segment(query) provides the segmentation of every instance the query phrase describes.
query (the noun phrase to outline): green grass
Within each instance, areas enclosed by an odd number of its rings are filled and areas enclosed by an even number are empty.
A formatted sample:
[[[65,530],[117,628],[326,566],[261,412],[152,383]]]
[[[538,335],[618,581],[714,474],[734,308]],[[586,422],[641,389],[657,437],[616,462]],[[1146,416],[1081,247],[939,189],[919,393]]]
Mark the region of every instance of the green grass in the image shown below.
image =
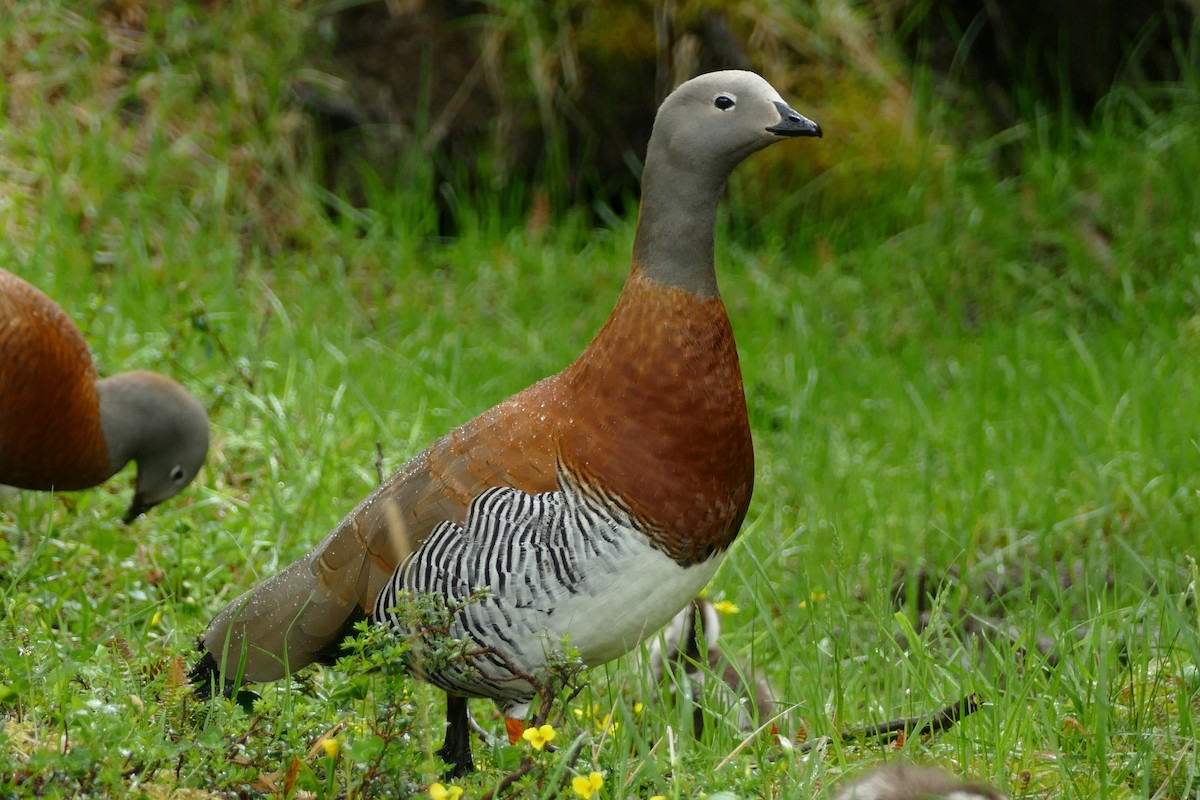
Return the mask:
[[[842,740],[809,755],[717,725],[695,741],[688,711],[661,701],[643,671],[623,661],[595,671],[556,723],[561,746],[580,740],[579,761],[543,752],[520,796],[556,797],[563,772],[605,774],[604,798],[694,797],[726,788],[747,797],[811,797],[863,767],[897,756],[976,774],[1017,797],[1194,797],[1199,789],[1196,557],[1200,335],[1200,91],[1115,94],[1094,130],[1063,130],[1054,114],[1003,135],[1025,143],[1021,178],[999,178],[989,164],[996,141],[964,145],[913,183],[870,190],[894,198],[883,211],[823,207],[820,194],[853,195],[836,169],[813,186],[732,186],[719,234],[720,281],[741,349],[758,464],[755,497],[742,537],[709,592],[741,607],[726,619],[722,646],[771,679],[791,707],[780,728],[814,737],[886,718],[924,714],[974,692],[986,706],[944,734],[894,745]],[[298,66],[306,12],[263,7],[211,15],[152,11],[145,40],[115,44],[102,27],[47,2],[16,5],[0,16],[0,38],[19,44],[2,55],[0,146],[0,262],[53,295],[77,319],[105,372],[147,367],[178,377],[211,408],[215,446],[195,486],[127,529],[119,524],[131,472],[87,493],[20,493],[0,510],[0,794],[22,796],[259,796],[293,789],[321,797],[422,794],[440,775],[441,699],[427,686],[355,660],[261,689],[257,705],[200,704],[178,685],[196,636],[219,607],[309,549],[374,485],[377,442],[390,471],[438,435],[573,359],[608,314],[627,269],[633,218],[599,228],[571,216],[536,238],[503,221],[513,209],[464,207],[456,240],[434,240],[427,196],[376,191],[372,208],[326,220],[307,160],[302,118],[287,105],[286,79]],[[481,770],[460,782],[476,798],[518,764],[522,748],[475,746]],[[918,599],[893,605],[897,570],[934,576],[933,623],[917,633]],[[970,638],[956,621],[969,612],[1011,625],[1012,637]],[[752,220],[736,204],[743,194],[778,198],[778,211]],[[785,144],[791,159],[840,145],[833,129],[823,141]],[[992,599],[980,582],[1003,571],[1007,591]],[[485,728],[503,730],[488,704],[473,706]],[[336,759],[316,744],[330,731],[341,738]],[[124,52],[121,76],[93,69]],[[1055,658],[1038,653],[1039,638],[1053,639]]]

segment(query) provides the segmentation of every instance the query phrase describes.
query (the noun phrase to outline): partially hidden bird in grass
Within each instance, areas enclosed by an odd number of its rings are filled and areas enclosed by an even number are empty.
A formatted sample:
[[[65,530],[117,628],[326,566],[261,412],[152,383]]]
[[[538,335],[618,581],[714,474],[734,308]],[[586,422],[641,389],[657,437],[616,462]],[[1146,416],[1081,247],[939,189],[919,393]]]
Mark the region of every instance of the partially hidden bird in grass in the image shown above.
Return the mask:
[[[993,787],[982,783],[964,781],[940,770],[908,764],[894,764],[875,769],[858,778],[838,791],[833,800],[1007,800],[1006,796]]]
[[[307,664],[337,657],[341,641],[363,617],[410,632],[399,606],[418,593],[443,598],[454,611],[448,632],[477,646],[475,656],[421,671],[423,677],[446,691],[448,729],[440,755],[459,773],[472,768],[466,698],[491,698],[500,707],[511,739],[519,736],[535,692],[534,680],[565,641],[589,668],[623,655],[668,622],[711,579],[741,527],[751,497],[754,464],[742,379],[732,329],[718,291],[714,263],[715,211],[731,170],[750,154],[785,138],[822,135],[819,126],[790,108],[765,79],[746,71],[721,71],[687,80],[666,98],[657,113],[644,167],[641,204],[629,277],[606,324],[574,363],[444,435],[363,500],[312,552],[220,610],[200,639],[202,655],[190,674],[203,693],[213,686],[230,693],[240,681],[273,681]]]
[[[678,703],[686,699],[692,705],[694,734],[698,739],[702,736],[707,723],[729,724],[742,733],[753,731],[757,725],[775,717],[778,694],[768,681],[749,665],[723,651],[720,645],[721,623],[717,607],[706,599],[697,598],[682,609],[647,643],[645,662],[653,678]]]
[[[134,496],[123,520],[128,523],[157,504],[174,496],[191,482],[204,462],[209,444],[209,422],[203,405],[176,381],[152,371],[131,371],[100,379],[85,340],[67,313],[39,289],[8,271],[0,270],[0,484],[31,490],[78,490],[98,486],[133,460],[137,465]]]

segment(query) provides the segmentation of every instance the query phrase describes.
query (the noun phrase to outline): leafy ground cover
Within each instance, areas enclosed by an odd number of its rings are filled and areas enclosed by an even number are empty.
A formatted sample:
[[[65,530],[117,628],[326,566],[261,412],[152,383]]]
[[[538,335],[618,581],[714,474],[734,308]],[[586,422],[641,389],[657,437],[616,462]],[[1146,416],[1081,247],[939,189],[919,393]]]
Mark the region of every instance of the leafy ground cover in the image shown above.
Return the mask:
[[[478,746],[479,771],[457,783],[467,797],[483,796],[532,753],[536,766],[517,784],[522,796],[695,797],[725,789],[746,797],[814,797],[861,768],[900,757],[979,775],[1016,797],[1194,797],[1200,784],[1195,746],[1199,688],[1195,545],[1200,496],[1195,398],[1200,396],[1200,91],[1190,86],[1115,93],[1089,129],[1038,112],[997,138],[954,144],[912,182],[870,189],[887,207],[823,206],[822,190],[848,197],[861,172],[835,167],[810,186],[733,184],[719,230],[720,281],[741,349],[759,468],[755,497],[742,537],[708,593],[726,609],[722,646],[777,686],[785,744],[765,730],[749,737],[720,716],[694,739],[690,709],[665,702],[643,667],[627,660],[590,672],[580,693],[550,719],[558,748]],[[390,191],[382,180],[368,209],[339,206],[316,186],[302,115],[289,104],[286,84],[304,40],[308,12],[287,6],[202,14],[186,3],[150,12],[140,35],[47,1],[5,6],[0,94],[0,263],[54,295],[80,324],[104,372],[143,367],[173,374],[207,402],[216,429],[211,457],[193,489],[127,528],[119,524],[129,473],[90,493],[6,496],[0,514],[0,791],[17,796],[438,796],[441,717],[437,692],[390,669],[386,642],[259,692],[258,701],[198,703],[182,683],[195,638],[215,609],[305,551],[378,482],[376,459],[392,470],[437,435],[571,360],[605,319],[625,275],[634,219],[569,216],[531,233],[504,199],[461,204],[456,238],[439,240],[420,182]],[[886,742],[837,736],[844,727],[931,712],[973,694],[983,706],[941,734]],[[1018,142],[1020,176],[1002,176],[993,156]],[[932,126],[951,142],[952,108],[930,100]],[[738,201],[746,193],[779,199],[768,213],[751,216]],[[840,145],[834,129],[820,143],[797,143],[789,157]],[[501,730],[488,705],[474,707],[484,728]]]

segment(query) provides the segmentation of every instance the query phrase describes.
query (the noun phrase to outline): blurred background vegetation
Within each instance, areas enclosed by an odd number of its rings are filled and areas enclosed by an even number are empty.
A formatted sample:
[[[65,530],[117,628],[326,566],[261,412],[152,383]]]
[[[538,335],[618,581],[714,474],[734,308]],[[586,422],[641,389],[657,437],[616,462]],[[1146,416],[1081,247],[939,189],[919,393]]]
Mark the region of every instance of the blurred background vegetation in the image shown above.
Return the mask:
[[[318,163],[317,181],[329,192],[325,209],[367,204],[373,191],[398,187],[438,204],[437,233],[452,233],[461,206],[491,201],[510,224],[525,217],[534,226],[571,206],[621,211],[633,197],[655,107],[673,86],[697,72],[726,68],[755,69],[825,127],[832,143],[798,160],[772,150],[749,166],[739,199],[754,212],[779,200],[756,197],[760,176],[771,175],[790,186],[819,185],[806,200],[839,215],[866,206],[903,227],[923,212],[894,191],[966,150],[986,148],[1000,179],[1022,170],[1022,150],[1043,135],[1068,140],[1134,91],[1140,104],[1165,105],[1162,87],[1196,76],[1195,1],[1058,0],[1030,5],[974,0],[750,0],[733,5],[702,0],[441,2],[398,0],[291,3],[274,10],[253,2],[236,11],[220,0],[150,8],[140,0],[102,0],[97,19],[75,14],[67,3],[47,17],[47,3],[6,3],[3,103],[15,130],[31,126],[49,105],[78,105],[79,125],[105,124],[136,140],[135,155],[163,148],[178,157],[178,172],[150,177],[189,187],[188,162],[216,161],[229,175],[216,200],[254,221],[281,243],[309,229],[313,210],[295,178],[298,164]],[[100,69],[72,69],[85,61]]]

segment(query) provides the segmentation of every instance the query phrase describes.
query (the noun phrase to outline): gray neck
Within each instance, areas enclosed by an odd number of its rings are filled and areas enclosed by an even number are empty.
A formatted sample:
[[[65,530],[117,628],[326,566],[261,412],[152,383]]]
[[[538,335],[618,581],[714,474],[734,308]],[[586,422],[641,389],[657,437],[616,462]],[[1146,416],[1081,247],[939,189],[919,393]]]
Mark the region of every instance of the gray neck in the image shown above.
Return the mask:
[[[642,199],[633,255],[647,276],[661,283],[679,287],[701,296],[712,297],[718,294],[714,263],[714,234],[717,205],[730,171],[709,164],[675,163],[665,148],[656,148],[652,138],[643,174]]]
[[[111,470],[116,473],[130,461],[138,457],[148,426],[152,424],[155,414],[152,402],[138,388],[136,384],[122,379],[120,374],[97,382],[102,426],[109,453]]]

